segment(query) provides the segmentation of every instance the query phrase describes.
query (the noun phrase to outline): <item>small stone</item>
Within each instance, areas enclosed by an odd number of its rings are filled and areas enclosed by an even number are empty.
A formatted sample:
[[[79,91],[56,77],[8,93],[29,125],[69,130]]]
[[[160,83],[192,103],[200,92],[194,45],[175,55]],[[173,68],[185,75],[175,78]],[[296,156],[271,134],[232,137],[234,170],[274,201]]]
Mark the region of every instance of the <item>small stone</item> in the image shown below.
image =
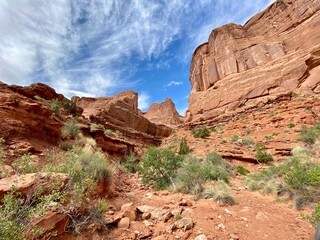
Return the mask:
[[[236,240],[240,239],[239,238],[238,236],[234,234],[230,234],[231,239]]]
[[[182,200],[179,204],[179,206],[188,206],[189,207],[193,206],[193,203],[189,200]]]
[[[168,214],[165,214],[163,221],[166,222],[170,220],[173,216],[174,215],[170,212],[166,213]]]
[[[240,220],[243,221],[247,222],[249,220],[245,217],[241,217]]]
[[[202,234],[198,236],[193,240],[207,240],[207,239],[206,235]]]
[[[145,196],[146,198],[151,199],[152,198],[154,194],[152,193],[146,193]]]
[[[151,213],[150,212],[146,212],[142,214],[142,219],[147,220],[151,218]]]
[[[226,228],[224,224],[222,223],[221,222],[218,226],[218,229],[223,230]]]
[[[226,213],[232,215],[232,212],[226,208],[224,209]]]
[[[107,215],[114,215],[115,212],[111,210],[109,210],[108,212],[107,210]]]
[[[170,194],[169,191],[163,191],[163,193],[162,191],[160,195],[163,196],[168,196]]]
[[[179,209],[175,209],[171,211],[171,213],[173,216],[180,215],[182,214],[182,210],[184,209],[180,208]]]
[[[150,206],[146,205],[141,205],[143,206],[137,206],[137,209],[142,213],[147,213],[153,211],[154,208]]]
[[[130,225],[130,219],[127,217],[125,217],[121,219],[118,224],[118,228],[123,228],[128,229]]]
[[[257,219],[261,221],[268,221],[269,219],[269,217],[264,213],[260,211],[259,211],[256,216],[256,220]]]
[[[144,220],[143,222],[146,227],[153,226],[155,225],[151,222],[147,220]]]
[[[174,223],[175,228],[182,229],[185,231],[188,230],[192,229],[194,225],[193,220],[190,218],[183,218],[179,220]]]
[[[123,217],[127,217],[131,220],[129,221],[135,221],[137,218],[137,210],[135,206],[134,208],[134,204],[131,202],[129,203],[127,203],[121,206],[121,212]]]

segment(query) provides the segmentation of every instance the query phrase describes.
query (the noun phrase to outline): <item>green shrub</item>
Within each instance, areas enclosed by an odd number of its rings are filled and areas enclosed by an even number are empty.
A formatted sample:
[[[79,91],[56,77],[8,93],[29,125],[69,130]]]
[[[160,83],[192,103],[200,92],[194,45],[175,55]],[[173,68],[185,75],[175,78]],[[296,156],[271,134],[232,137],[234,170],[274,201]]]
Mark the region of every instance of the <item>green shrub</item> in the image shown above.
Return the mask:
[[[256,144],[255,149],[255,156],[257,159],[259,163],[267,163],[274,160],[273,159],[273,158],[271,154],[267,153],[265,146],[262,144],[258,144],[260,143]]]
[[[246,186],[251,190],[259,190],[265,194],[273,194],[279,196],[285,195],[295,200],[297,208],[301,207],[307,203],[313,201],[319,201],[320,191],[320,165],[311,159],[306,155],[298,155],[296,156],[292,156],[281,164],[272,166],[256,174],[249,174],[244,180]]]
[[[203,195],[203,197],[208,199],[212,198],[215,201],[220,205],[224,206],[225,205],[232,205],[236,204],[236,202],[234,198],[232,197],[231,193],[231,189],[229,185],[226,182],[219,180],[216,182],[209,182],[211,183],[206,185],[202,195]]]
[[[128,172],[133,173],[138,172],[139,168],[139,165],[137,159],[133,153],[131,153],[127,158],[121,161],[121,164],[124,168],[126,172]]]
[[[71,143],[67,141],[64,141],[60,143],[59,146],[62,150],[68,151],[72,149],[73,147],[72,143]]]
[[[295,126],[295,124],[294,123],[291,123],[287,124],[287,127],[290,128],[294,128]]]
[[[105,129],[104,125],[100,124],[93,123],[90,125],[90,129],[91,128],[99,129],[105,131]]]
[[[181,192],[187,194],[192,194],[196,196],[196,197],[200,197],[201,194],[203,190],[203,184],[208,180],[205,171],[203,164],[201,163],[201,159],[195,157],[187,156],[185,160],[183,161],[182,165],[179,169],[175,178],[172,186],[174,191],[177,192]]]
[[[247,138],[243,138],[242,140],[241,138],[241,143],[246,146],[251,146],[255,144],[256,143],[252,140]]]
[[[316,207],[314,212],[312,216],[306,216],[306,219],[310,221],[311,224],[315,227],[319,224],[320,220],[320,202],[319,202]]]
[[[66,98],[61,101],[60,101],[57,99],[52,99],[50,102],[49,108],[50,108],[52,112],[56,115],[59,115],[62,109],[66,114],[76,116],[77,114],[77,109],[76,104],[68,99],[66,99]]]
[[[320,123],[318,123],[313,126],[308,128],[305,126],[303,126],[300,132],[299,140],[300,140],[308,144],[314,144],[316,140],[316,139],[320,138]]]
[[[118,130],[117,130],[113,133],[117,136],[121,136],[122,134],[123,133]]]
[[[115,131],[114,133],[111,129],[106,129],[104,132],[106,135],[113,136],[115,135]]]
[[[139,170],[142,175],[142,180],[144,184],[149,184],[152,180],[154,183],[154,187],[157,189],[165,189],[171,184],[172,180],[176,174],[177,170],[180,166],[182,160],[181,156],[177,155],[171,150],[167,149],[155,148],[150,148],[142,157],[141,166]]]
[[[108,186],[112,180],[112,172],[107,160],[102,152],[94,146],[88,144],[83,147],[75,147],[71,150],[62,154],[62,155],[58,157],[64,159],[64,162],[59,164],[55,163],[53,164],[49,164],[43,168],[47,171],[65,173],[67,174],[69,180],[67,185],[72,189],[74,193],[71,200],[78,203],[82,201],[84,197],[90,195],[95,189],[97,182],[104,182],[105,185]]]
[[[78,126],[76,122],[72,122],[70,121],[71,122],[66,122],[62,128],[62,131],[64,135],[71,139],[75,139],[79,134],[80,132],[80,128]]]
[[[52,112],[56,115],[58,115],[60,112],[61,104],[59,100],[55,99],[54,99],[50,101],[50,103],[49,107]]]
[[[193,129],[192,131],[193,137],[198,138],[205,138],[210,136],[211,135],[210,130],[206,127],[200,127],[202,128]]]
[[[38,171],[36,164],[33,162],[32,155],[31,153],[27,153],[15,160],[12,164],[12,166],[17,174],[21,174],[34,173]]]
[[[36,217],[40,217],[48,210],[55,210],[52,208],[59,208],[64,201],[65,197],[63,193],[59,192],[57,188],[58,185],[51,184],[51,185],[46,187],[46,190],[40,187],[36,189],[32,189],[27,193],[29,197],[25,198],[22,197],[13,189],[6,194],[2,200],[2,205],[0,205],[0,239],[7,240],[12,239],[17,240],[21,240],[25,239],[22,234],[30,225],[30,221]],[[49,239],[56,234],[54,231],[45,234],[40,228],[31,230],[32,239]],[[53,202],[56,205],[52,205]]]
[[[240,165],[236,166],[235,165],[235,169],[239,174],[243,175],[246,175],[250,173],[250,171],[244,167]]]
[[[232,166],[224,160],[216,153],[211,153],[207,155],[205,162],[201,162],[201,159],[193,157],[188,156],[183,162],[181,167],[178,171],[173,183],[173,190],[177,192],[188,193],[192,194],[199,198],[202,193],[204,188],[203,185],[208,181],[214,181],[221,180],[227,182],[232,175]]]
[[[231,142],[235,142],[239,140],[241,138],[237,135],[233,135],[231,139]]]
[[[61,103],[62,108],[65,110],[68,115],[71,115],[76,116],[77,114],[77,109],[76,105],[73,101],[69,101],[71,100],[65,98]]]
[[[249,129],[247,129],[246,132],[247,135],[249,135],[253,133],[253,130]]]
[[[178,151],[179,155],[185,155],[191,152],[191,150],[188,145],[186,139],[187,138],[184,138],[180,141],[179,152]]]
[[[0,164],[2,164],[3,163],[4,151],[3,147],[1,145],[6,141],[2,138],[0,138]]]

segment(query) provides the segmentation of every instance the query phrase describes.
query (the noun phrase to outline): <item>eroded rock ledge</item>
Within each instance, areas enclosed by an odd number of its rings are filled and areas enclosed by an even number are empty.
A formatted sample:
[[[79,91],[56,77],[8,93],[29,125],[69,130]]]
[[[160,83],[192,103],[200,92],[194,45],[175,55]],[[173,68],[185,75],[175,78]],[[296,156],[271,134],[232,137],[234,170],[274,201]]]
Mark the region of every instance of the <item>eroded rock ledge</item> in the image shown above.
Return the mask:
[[[260,100],[291,92],[301,92],[320,93],[320,34],[319,30],[320,16],[320,2],[316,0],[298,0],[294,1],[286,0],[278,0],[263,11],[254,16],[243,26],[232,24],[225,25],[212,31],[208,41],[197,48],[193,54],[190,71],[190,80],[192,89],[189,100],[189,106],[186,122],[193,122],[207,120],[245,105],[249,106],[257,104]]]

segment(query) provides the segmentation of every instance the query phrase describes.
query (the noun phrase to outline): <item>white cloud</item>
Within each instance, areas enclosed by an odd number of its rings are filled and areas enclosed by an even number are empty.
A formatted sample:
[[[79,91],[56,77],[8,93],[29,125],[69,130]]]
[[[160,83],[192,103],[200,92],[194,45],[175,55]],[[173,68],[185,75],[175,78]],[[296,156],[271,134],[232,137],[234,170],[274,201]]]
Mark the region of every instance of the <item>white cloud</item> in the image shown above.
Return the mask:
[[[9,83],[24,85],[39,81],[47,83],[68,96],[74,93],[86,96],[100,96],[119,88],[132,87],[135,82],[127,83],[135,72],[139,61],[154,59],[151,68],[164,70],[171,67],[172,62],[177,62],[172,56],[166,56],[166,60],[157,61],[157,57],[164,54],[170,44],[179,39],[188,43],[182,51],[189,59],[195,47],[200,43],[206,40],[212,28],[218,24],[233,20],[232,16],[239,12],[241,2],[221,0],[203,0],[195,1],[183,0],[161,1],[139,0],[57,0],[53,1],[41,0],[0,0],[0,80]],[[240,12],[249,8],[260,9],[263,4],[258,4],[253,0],[247,0]],[[231,10],[226,8],[230,4]]]
[[[165,86],[169,87],[174,86],[178,86],[183,84],[183,82],[179,81],[180,82],[176,81],[171,81]]]
[[[146,111],[150,105],[150,95],[146,94],[148,93],[142,92],[138,94],[138,108],[143,111]]]

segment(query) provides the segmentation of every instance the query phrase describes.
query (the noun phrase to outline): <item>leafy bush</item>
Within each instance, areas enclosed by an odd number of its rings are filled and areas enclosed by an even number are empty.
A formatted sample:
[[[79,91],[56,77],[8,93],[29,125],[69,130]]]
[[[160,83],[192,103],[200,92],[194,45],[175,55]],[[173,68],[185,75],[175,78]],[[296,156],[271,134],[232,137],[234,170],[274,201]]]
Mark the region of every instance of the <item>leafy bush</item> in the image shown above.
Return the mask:
[[[84,148],[76,147],[69,151],[64,153],[60,158],[64,158],[64,162],[60,164],[55,163],[47,165],[44,169],[48,171],[55,172],[65,173],[68,175],[69,181],[67,185],[74,191],[74,196],[72,200],[76,202],[81,202],[84,197],[90,195],[94,191],[96,186],[98,182],[104,182],[105,186],[108,186],[112,180],[112,172],[107,160],[102,152],[94,146],[87,144]]]
[[[273,158],[271,154],[267,153],[266,148],[263,144],[258,144],[260,143],[256,144],[255,149],[255,156],[257,159],[259,163],[267,163],[274,160],[273,159]]]
[[[114,133],[111,129],[106,129],[104,132],[105,134],[111,136],[115,135],[115,131]]]
[[[287,127],[290,128],[294,128],[295,126],[295,124],[294,123],[291,123],[287,124]]]
[[[231,139],[231,142],[235,142],[239,140],[241,138],[237,135],[233,135]]]
[[[14,161],[12,165],[12,166],[17,174],[35,173],[38,170],[36,164],[33,162],[32,155],[31,153],[27,153],[22,156]]]
[[[3,162],[3,159],[2,159],[4,155],[4,150],[2,146],[1,145],[2,144],[6,141],[2,138],[0,138],[0,164]]]
[[[181,164],[182,158],[181,156],[177,155],[171,150],[167,149],[155,148],[150,148],[142,157],[141,166],[139,170],[142,175],[142,180],[144,184],[149,184],[152,180],[154,183],[154,187],[157,189],[164,189],[168,187],[171,183],[177,171]]]
[[[41,216],[49,209],[56,208],[60,207],[64,200],[65,195],[57,190],[57,185],[51,184],[50,189],[46,188],[46,190],[42,189],[41,187],[37,187],[37,189],[31,189],[28,193],[28,198],[23,198],[13,189],[5,195],[0,206],[0,239],[8,240],[10,239],[21,240],[25,239],[22,234],[30,225],[31,220],[37,217]],[[49,232],[44,235],[42,229],[32,229],[31,235],[32,239],[49,239],[53,236],[55,236],[55,232]],[[53,208],[53,201],[55,204]]]
[[[198,138],[205,138],[210,136],[211,135],[210,130],[206,127],[200,127],[202,128],[193,129],[192,131],[193,137]]]
[[[60,101],[56,100],[58,99],[54,99],[50,101],[50,103],[49,107],[52,112],[56,115],[58,115],[60,111],[61,105]]]
[[[311,224],[315,227],[319,224],[320,220],[320,202],[319,202],[316,207],[314,212],[312,216],[306,216],[306,219],[310,221]]]
[[[183,162],[181,167],[178,171],[173,183],[173,190],[178,192],[194,194],[196,197],[200,197],[204,189],[203,185],[208,181],[214,181],[221,180],[227,182],[232,175],[232,166],[224,160],[216,153],[211,153],[207,155],[205,162],[201,162],[201,159],[193,157],[188,156]]]
[[[73,101],[69,101],[71,100],[65,98],[61,103],[62,107],[67,113],[67,114],[75,116],[77,115],[77,109],[76,105]]]
[[[305,126],[303,126],[300,132],[300,134],[299,139],[304,142],[308,144],[314,144],[317,139],[320,138],[320,123],[318,123],[313,126],[308,128]]]
[[[73,147],[72,143],[71,143],[67,141],[64,141],[59,144],[59,145],[62,150],[68,151],[72,149]]]
[[[205,188],[203,192],[203,197],[208,199],[211,198],[215,201],[220,205],[232,205],[236,204],[236,202],[234,198],[232,197],[231,193],[231,189],[229,185],[226,182],[219,180],[216,182],[211,182],[205,186]]]
[[[255,144],[256,143],[252,140],[247,138],[243,138],[242,140],[241,138],[241,143],[246,146],[251,146]]]
[[[121,164],[124,168],[126,172],[134,173],[138,171],[139,169],[139,167],[137,159],[133,153],[131,153],[127,158],[121,161]]]
[[[236,166],[235,165],[235,169],[239,174],[243,175],[246,175],[250,173],[250,171],[244,167],[240,165]]]
[[[196,197],[200,197],[201,194],[203,190],[203,184],[208,180],[205,171],[203,164],[201,163],[201,159],[195,157],[187,156],[185,160],[183,161],[182,165],[179,169],[175,178],[172,185],[173,189],[173,191],[177,192],[181,192],[187,194],[192,194],[196,196]]]
[[[296,155],[298,156],[293,156],[281,164],[272,166],[256,174],[250,174],[244,179],[245,183],[250,190],[261,190],[265,194],[273,194],[279,196],[287,195],[290,198],[295,198],[297,209],[311,201],[319,201],[320,191],[320,165],[318,164],[307,155]]]
[[[61,101],[60,101],[57,99],[52,99],[50,102],[49,108],[50,108],[52,112],[56,115],[59,115],[61,110],[63,109],[64,110],[66,114],[76,116],[77,114],[77,109],[76,104],[68,99],[67,100],[66,98]]]
[[[80,133],[80,129],[76,123],[74,122],[66,122],[62,128],[62,131],[64,135],[71,139],[75,139],[79,134]]]
[[[188,145],[186,139],[187,138],[183,138],[180,142],[179,151],[179,155],[185,155],[191,152],[191,150]]]

